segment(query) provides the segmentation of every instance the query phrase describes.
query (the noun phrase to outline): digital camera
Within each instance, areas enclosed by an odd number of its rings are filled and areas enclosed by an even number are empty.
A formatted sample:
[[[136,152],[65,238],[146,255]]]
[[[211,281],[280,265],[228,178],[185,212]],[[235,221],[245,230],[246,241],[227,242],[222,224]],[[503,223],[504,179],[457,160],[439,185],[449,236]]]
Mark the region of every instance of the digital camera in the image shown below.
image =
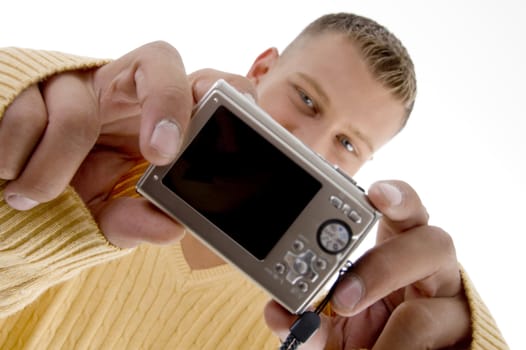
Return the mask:
[[[241,271],[266,291],[278,302],[292,313],[300,314],[325,296],[352,253],[380,217],[380,213],[369,203],[363,190],[348,176],[337,167],[327,162],[274,120],[251,100],[224,81],[218,80],[196,106],[181,152],[173,162],[164,166],[150,166],[137,184],[138,192],[183,225],[210,248]]]

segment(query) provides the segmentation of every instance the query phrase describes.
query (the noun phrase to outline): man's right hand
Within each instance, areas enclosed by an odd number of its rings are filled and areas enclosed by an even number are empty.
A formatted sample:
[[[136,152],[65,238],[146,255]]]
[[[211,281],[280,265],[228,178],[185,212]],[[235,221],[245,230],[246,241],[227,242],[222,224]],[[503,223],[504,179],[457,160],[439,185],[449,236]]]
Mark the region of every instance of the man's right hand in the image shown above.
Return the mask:
[[[61,73],[42,83],[40,88],[32,86],[22,93],[7,110],[0,124],[0,177],[10,181],[4,192],[7,203],[16,209],[26,210],[55,198],[71,183],[91,211],[108,240],[119,247],[132,247],[142,242],[165,244],[181,238],[184,228],[159,211],[142,198],[112,198],[111,194],[115,185],[131,168],[144,159],[156,165],[168,164],[177,154],[194,105],[217,79],[223,78],[243,92],[255,94],[252,84],[244,77],[208,69],[201,70],[187,76],[180,56],[175,48],[164,42],[155,42],[141,47],[112,62],[93,70]]]
[[[158,211],[141,198],[109,198],[114,186],[122,176],[142,158],[154,164],[166,164],[176,156],[186,127],[189,121],[193,104],[191,88],[180,56],[176,49],[164,42],[155,42],[141,47],[97,69],[61,73],[42,83],[40,91],[37,86],[32,86],[19,96],[7,110],[0,124],[0,175],[10,181],[3,192],[7,203],[16,209],[26,210],[55,198],[71,183],[90,209],[109,241],[120,247],[131,247],[142,241],[165,243],[179,238],[183,231],[182,227]]]

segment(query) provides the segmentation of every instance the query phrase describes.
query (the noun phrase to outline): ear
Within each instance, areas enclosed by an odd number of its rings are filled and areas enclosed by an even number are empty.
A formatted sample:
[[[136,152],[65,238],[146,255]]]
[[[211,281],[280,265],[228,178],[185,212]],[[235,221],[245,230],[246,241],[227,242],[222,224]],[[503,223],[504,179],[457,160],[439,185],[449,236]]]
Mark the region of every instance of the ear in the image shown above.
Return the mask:
[[[267,74],[275,63],[276,63],[279,56],[278,50],[275,48],[269,48],[259,55],[254,62],[252,66],[247,74],[247,78],[251,81],[257,86],[262,77]]]

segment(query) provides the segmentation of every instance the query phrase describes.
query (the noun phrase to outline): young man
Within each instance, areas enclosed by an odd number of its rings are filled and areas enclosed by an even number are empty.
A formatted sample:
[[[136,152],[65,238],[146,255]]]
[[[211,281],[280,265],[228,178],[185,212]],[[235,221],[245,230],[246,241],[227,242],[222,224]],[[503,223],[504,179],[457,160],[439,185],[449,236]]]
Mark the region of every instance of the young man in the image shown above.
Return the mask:
[[[326,15],[311,24],[280,56],[276,49],[268,49],[258,57],[245,78],[205,69],[186,77],[180,58],[174,48],[164,43],[148,44],[111,63],[55,53],[13,49],[3,50],[0,62],[2,101],[0,129],[0,167],[2,195],[6,202],[0,202],[0,301],[0,343],[3,348],[67,348],[274,349],[284,339],[294,318],[272,301],[265,306],[267,296],[195,240],[182,227],[139,198],[131,198],[134,183],[144,168],[142,157],[155,164],[166,164],[177,154],[193,105],[216,78],[223,77],[243,91],[252,93],[262,107],[291,132],[324,157],[352,175],[380,148],[403,128],[415,99],[416,85],[412,63],[403,46],[391,33],[369,19],[349,14]],[[356,262],[351,273],[340,284],[332,300],[332,314],[323,317],[322,328],[303,348],[438,349],[447,347],[485,349],[507,347],[464,272],[460,272],[451,238],[442,230],[427,225],[428,215],[416,193],[406,184],[397,180],[375,183],[369,190],[369,199],[385,215],[379,226],[377,245]],[[264,309],[266,323],[278,337],[266,329],[261,315]]]

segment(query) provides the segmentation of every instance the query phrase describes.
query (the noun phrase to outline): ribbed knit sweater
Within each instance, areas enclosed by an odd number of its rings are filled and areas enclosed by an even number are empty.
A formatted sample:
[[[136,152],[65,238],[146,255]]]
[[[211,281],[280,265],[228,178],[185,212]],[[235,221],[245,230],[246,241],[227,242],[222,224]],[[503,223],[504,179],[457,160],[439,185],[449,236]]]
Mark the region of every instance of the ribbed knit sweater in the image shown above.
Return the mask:
[[[27,212],[17,212],[0,199],[0,349],[274,349],[278,348],[278,339],[265,327],[261,310],[269,297],[229,265],[194,271],[189,268],[179,244],[164,246],[144,245],[132,250],[121,250],[111,245],[100,231],[89,211],[72,188],[68,188],[59,198]],[[27,87],[59,72],[98,67],[108,61],[53,52],[11,48],[0,49],[0,119],[10,103]],[[466,274],[462,272],[465,290],[471,308],[473,341],[470,349],[508,349],[493,319]],[[120,184],[117,195],[130,195],[142,168],[138,167]],[[6,183],[0,179],[0,198]]]

